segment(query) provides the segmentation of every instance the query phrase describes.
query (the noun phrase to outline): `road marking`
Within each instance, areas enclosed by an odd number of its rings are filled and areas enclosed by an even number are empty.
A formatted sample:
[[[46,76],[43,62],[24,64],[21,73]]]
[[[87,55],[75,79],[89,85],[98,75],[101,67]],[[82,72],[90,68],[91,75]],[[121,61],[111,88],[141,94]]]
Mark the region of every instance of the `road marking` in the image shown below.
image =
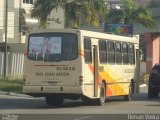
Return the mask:
[[[80,120],[90,118],[93,116],[87,116],[83,117],[74,119],[71,120]]]

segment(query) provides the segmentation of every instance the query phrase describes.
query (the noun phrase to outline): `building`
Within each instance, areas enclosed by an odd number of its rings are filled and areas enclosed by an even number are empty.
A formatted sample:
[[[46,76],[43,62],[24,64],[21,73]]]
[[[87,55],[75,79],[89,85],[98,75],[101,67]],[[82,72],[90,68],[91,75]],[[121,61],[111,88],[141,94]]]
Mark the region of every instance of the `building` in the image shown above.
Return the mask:
[[[23,6],[26,12],[27,11],[29,14],[29,10],[32,6],[33,2],[33,0],[10,0],[12,1],[8,1],[8,11],[7,30],[7,44],[8,48],[7,51],[9,52],[22,53],[23,51],[25,40],[24,36],[23,36],[21,31],[20,16],[20,12]],[[1,16],[0,17],[0,42],[1,52],[4,52],[3,47],[5,40],[5,26],[6,16],[5,18],[6,10],[6,0],[1,0],[0,5],[1,6],[0,9]]]
[[[33,6],[34,0],[8,0],[8,25],[7,39],[8,51],[11,52],[21,53],[23,52],[26,35],[26,30],[29,30],[36,29],[39,27],[38,20],[31,18],[30,13],[30,11]],[[63,9],[58,8],[57,10],[53,10],[48,18],[48,29],[51,29],[64,28],[64,22],[65,14]],[[5,40],[5,14],[6,4],[6,0],[1,0],[0,5],[0,14],[1,12],[0,19],[0,51],[4,51],[3,48]]]
[[[21,17],[22,17],[21,15],[22,11],[27,11],[29,14],[29,10],[32,6],[33,2],[33,0],[8,0],[8,4],[7,11],[8,11],[7,30],[7,50],[6,63],[4,66],[4,53],[3,53],[5,49],[4,50],[5,42],[5,31],[6,25],[5,27],[6,19],[6,2],[7,0],[1,0],[0,5],[0,64],[0,76],[4,75],[11,76],[18,75],[22,76],[23,72],[23,65],[24,55],[22,54],[24,51],[25,35],[23,35],[23,31]],[[25,8],[23,9],[22,10],[22,5]]]

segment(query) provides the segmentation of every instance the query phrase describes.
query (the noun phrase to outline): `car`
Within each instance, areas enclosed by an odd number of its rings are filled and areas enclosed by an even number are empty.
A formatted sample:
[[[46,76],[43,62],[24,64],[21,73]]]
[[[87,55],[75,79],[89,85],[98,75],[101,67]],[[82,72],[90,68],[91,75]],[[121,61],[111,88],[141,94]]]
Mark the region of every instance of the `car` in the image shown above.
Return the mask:
[[[158,95],[160,91],[160,64],[155,64],[152,69],[149,76],[148,89],[148,98],[150,99],[158,97]]]

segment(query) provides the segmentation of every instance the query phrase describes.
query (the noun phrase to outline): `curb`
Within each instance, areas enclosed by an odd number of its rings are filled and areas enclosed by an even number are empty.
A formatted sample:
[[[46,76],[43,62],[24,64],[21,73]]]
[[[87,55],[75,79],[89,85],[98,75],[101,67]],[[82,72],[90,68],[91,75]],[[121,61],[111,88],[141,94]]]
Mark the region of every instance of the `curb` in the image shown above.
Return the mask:
[[[0,91],[0,95],[9,95],[9,92],[6,92]]]
[[[26,98],[30,97],[28,98],[34,98],[28,95],[23,94],[19,94],[11,92],[9,94],[10,96],[23,97],[28,97]]]
[[[28,95],[15,93],[11,92],[8,92],[0,91],[0,95],[7,95],[19,97],[27,97],[32,98],[32,97]]]

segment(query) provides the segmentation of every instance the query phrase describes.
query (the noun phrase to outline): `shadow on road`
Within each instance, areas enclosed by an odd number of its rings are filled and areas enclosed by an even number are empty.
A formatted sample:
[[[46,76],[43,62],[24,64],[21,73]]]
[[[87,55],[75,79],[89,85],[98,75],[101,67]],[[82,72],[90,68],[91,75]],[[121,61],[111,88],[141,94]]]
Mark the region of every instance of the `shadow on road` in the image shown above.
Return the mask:
[[[50,109],[65,108],[69,108],[83,106],[96,106],[93,104],[89,104],[81,100],[77,100],[73,101],[69,100],[65,100],[64,104],[62,104],[64,105],[60,107],[52,106],[54,107],[49,107],[47,106],[44,98],[39,98],[33,99],[35,98],[31,99],[33,98],[30,99],[26,98],[14,98],[14,96],[12,100],[12,97],[3,97],[1,98],[0,96],[0,109]],[[133,101],[151,101],[152,104],[148,104],[145,106],[160,106],[159,101],[160,103],[160,97],[156,99],[148,99],[147,93],[140,93],[138,94],[134,94],[133,97]],[[106,104],[113,104],[117,102],[121,103],[124,102],[124,103],[128,101],[124,101],[124,98],[122,97],[108,97],[110,98],[106,98]]]
[[[0,109],[27,109],[38,108],[46,106],[44,99],[40,98],[36,99],[20,98],[22,97],[17,98],[9,97],[5,97],[1,98],[0,96]]]

